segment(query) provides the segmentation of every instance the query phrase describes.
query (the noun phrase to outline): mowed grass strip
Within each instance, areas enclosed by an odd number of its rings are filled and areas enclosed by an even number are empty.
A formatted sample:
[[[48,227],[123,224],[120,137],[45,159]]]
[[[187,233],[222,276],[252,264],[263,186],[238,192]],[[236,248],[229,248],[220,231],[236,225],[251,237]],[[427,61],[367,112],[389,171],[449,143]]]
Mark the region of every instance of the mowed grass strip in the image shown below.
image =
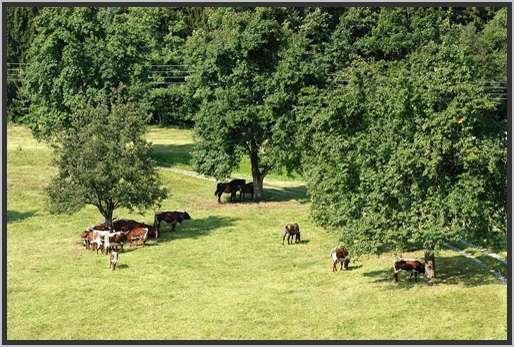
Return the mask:
[[[193,219],[178,226],[175,232],[164,223],[162,238],[157,242],[151,239],[145,247],[129,247],[121,254],[117,270],[109,271],[108,257],[81,248],[79,235],[84,228],[101,220],[97,211],[89,206],[72,215],[49,215],[46,206],[45,187],[55,170],[51,166],[51,152],[41,144],[35,144],[26,129],[8,126],[8,191],[7,338],[11,340],[42,339],[356,339],[506,339],[507,298],[505,285],[456,252],[444,251],[438,255],[438,279],[434,285],[407,281],[408,274],[401,274],[399,286],[391,283],[392,254],[364,257],[352,262],[349,270],[332,273],[329,252],[337,242],[337,235],[316,226],[310,221],[308,200],[301,189],[268,189],[269,202],[234,204],[215,202],[213,182],[162,169],[159,174],[171,193],[161,209],[188,211]],[[294,245],[282,245],[283,224],[294,221],[301,225],[303,243]],[[153,223],[153,211],[149,210],[142,216],[119,209],[115,215]],[[179,144],[183,130],[159,129],[161,139],[172,145],[175,135]],[[421,257],[423,252],[414,252],[405,256]]]

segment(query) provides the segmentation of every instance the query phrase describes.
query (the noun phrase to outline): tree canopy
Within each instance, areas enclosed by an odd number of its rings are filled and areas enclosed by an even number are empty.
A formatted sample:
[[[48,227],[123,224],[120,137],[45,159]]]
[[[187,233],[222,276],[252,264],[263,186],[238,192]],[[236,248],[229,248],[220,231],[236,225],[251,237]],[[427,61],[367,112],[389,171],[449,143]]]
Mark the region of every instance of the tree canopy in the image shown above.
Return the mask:
[[[146,117],[142,117],[134,104],[122,102],[119,92],[113,95],[111,100],[105,100],[97,106],[87,106],[70,116],[70,126],[56,145],[57,158],[55,163],[59,173],[52,179],[48,189],[50,210],[56,212],[74,212],[88,204],[95,206],[104,217],[106,223],[112,223],[113,210],[122,207],[142,210],[159,204],[167,195],[167,188],[161,187],[155,164],[150,155],[151,146],[144,138]]]
[[[328,60],[344,52],[329,64],[334,76],[326,88],[306,88],[297,111],[309,118],[310,125],[304,128],[304,170],[312,202],[312,217],[324,226],[342,230],[342,239],[356,254],[381,253],[387,250],[403,251],[413,246],[433,250],[442,247],[445,242],[466,239],[485,245],[492,245],[505,240],[507,213],[507,132],[506,100],[495,95],[495,84],[506,80],[506,54],[505,25],[506,11],[500,10],[480,31],[472,21],[464,25],[450,21],[451,12],[432,9],[384,9],[373,15],[366,9],[353,9],[345,13],[327,46]],[[485,59],[494,64],[484,64]],[[386,27],[387,37],[382,36]]]

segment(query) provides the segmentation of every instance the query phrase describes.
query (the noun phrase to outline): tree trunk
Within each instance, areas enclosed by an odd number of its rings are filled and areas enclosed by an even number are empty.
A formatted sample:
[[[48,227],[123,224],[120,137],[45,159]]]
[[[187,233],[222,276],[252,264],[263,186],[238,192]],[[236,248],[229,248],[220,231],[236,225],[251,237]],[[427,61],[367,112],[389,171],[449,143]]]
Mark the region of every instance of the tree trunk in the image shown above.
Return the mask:
[[[262,200],[263,196],[263,180],[265,175],[260,171],[259,166],[259,160],[257,152],[252,152],[251,154],[250,152],[250,157],[252,169],[252,174],[254,189],[254,201],[258,201]]]
[[[113,213],[113,209],[107,208],[104,215],[105,224],[111,229],[112,229],[113,217],[112,219]]]
[[[425,274],[428,280],[429,279],[436,278],[436,270],[435,255],[433,250],[426,250],[424,255],[425,259]]]
[[[264,177],[261,175],[251,175],[253,176],[254,194],[254,199],[255,201],[259,201],[263,199],[263,181]]]

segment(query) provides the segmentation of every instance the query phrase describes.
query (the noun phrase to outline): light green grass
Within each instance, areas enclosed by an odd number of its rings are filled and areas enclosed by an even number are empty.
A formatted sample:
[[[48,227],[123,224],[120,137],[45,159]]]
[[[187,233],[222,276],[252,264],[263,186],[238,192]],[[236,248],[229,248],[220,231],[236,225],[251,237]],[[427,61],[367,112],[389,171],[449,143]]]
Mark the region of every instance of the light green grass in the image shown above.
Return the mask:
[[[394,255],[363,257],[352,263],[349,271],[331,273],[329,251],[337,242],[337,236],[314,225],[309,216],[309,203],[301,190],[267,190],[269,201],[264,203],[216,204],[213,182],[184,175],[163,167],[159,173],[172,195],[163,203],[163,209],[188,211],[193,219],[178,226],[175,233],[167,227],[158,243],[151,240],[145,248],[135,247],[121,254],[118,270],[109,271],[107,258],[81,248],[79,234],[85,227],[100,221],[100,216],[93,207],[88,207],[70,216],[49,214],[45,206],[44,188],[55,170],[50,167],[51,152],[33,141],[24,128],[8,126],[8,187],[7,338],[11,340],[38,339],[351,339],[506,339],[507,296],[505,286],[468,260],[452,251],[444,251],[437,257],[439,277],[434,285],[408,282],[404,273],[398,286],[391,284],[391,266]],[[171,145],[187,143],[187,130],[151,129],[149,139]],[[300,224],[304,243],[290,246],[281,244],[283,224],[294,221]],[[152,223],[153,211],[148,210],[143,217],[120,210],[114,214]],[[420,257],[421,252],[405,255]]]
[[[154,159],[161,165],[165,167],[172,167],[193,170],[190,153],[194,145],[192,130],[164,127],[152,126],[149,130],[147,138],[154,146]],[[303,178],[296,172],[288,174],[284,168],[278,168],[271,172],[266,176],[265,181],[273,181],[277,180],[286,181],[299,181]],[[241,161],[238,168],[232,174],[233,177],[239,177],[251,180],[252,176],[251,171],[251,164],[249,158],[245,157]]]

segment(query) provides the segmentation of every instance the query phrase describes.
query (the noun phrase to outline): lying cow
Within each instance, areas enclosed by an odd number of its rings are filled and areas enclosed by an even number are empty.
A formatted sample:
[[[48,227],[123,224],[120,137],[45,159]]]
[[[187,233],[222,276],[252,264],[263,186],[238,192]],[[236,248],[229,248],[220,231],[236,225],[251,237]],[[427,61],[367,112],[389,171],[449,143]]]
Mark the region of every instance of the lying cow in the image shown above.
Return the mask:
[[[340,270],[342,270],[344,264],[344,269],[347,270],[350,262],[350,260],[348,257],[349,253],[345,247],[343,246],[339,246],[331,250],[330,255],[332,259],[332,271],[335,272],[337,271],[337,263],[340,263]]]
[[[154,225],[155,231],[158,236],[160,228],[160,222],[164,222],[172,224],[172,231],[174,231],[177,223],[179,224],[186,220],[190,220],[191,218],[189,214],[185,210],[184,212],[174,211],[166,211],[160,212],[155,214],[154,219]]]
[[[144,246],[148,236],[148,228],[144,227],[136,227],[126,232],[127,241],[131,243],[132,245],[135,241],[143,245]]]
[[[287,237],[288,244],[292,244],[293,243],[293,239],[294,237],[296,243],[300,242],[300,229],[298,224],[297,223],[287,224],[286,225],[284,230],[283,241],[283,245],[286,235]]]
[[[411,259],[399,259],[394,261],[393,266],[393,282],[396,283],[398,282],[398,273],[403,270],[411,272],[409,279],[410,280],[414,274],[415,278],[415,282],[417,282],[418,273],[425,274],[425,264],[417,260]]]

